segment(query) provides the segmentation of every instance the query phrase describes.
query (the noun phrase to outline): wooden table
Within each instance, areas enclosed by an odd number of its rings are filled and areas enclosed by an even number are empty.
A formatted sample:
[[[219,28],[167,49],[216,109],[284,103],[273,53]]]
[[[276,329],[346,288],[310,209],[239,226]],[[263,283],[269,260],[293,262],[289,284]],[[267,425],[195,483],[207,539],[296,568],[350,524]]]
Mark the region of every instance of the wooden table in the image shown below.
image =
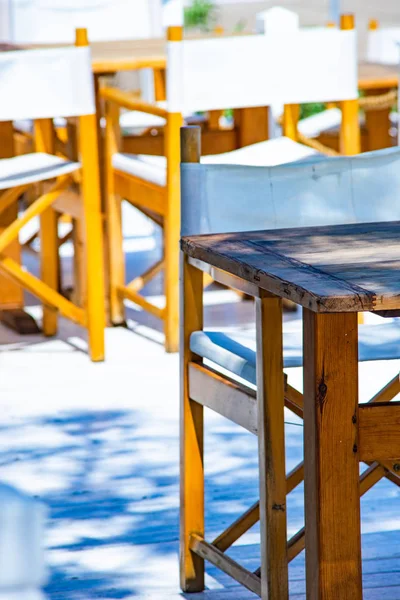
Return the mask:
[[[274,412],[273,406],[280,402],[276,385],[281,362],[277,357],[282,351],[281,330],[275,319],[281,313],[277,308],[281,298],[289,299],[303,307],[303,329],[305,472],[306,563],[307,600],[362,600],[359,462],[391,461],[391,465],[400,454],[400,402],[358,405],[358,336],[357,313],[363,311],[387,311],[393,315],[400,307],[400,222],[395,222],[203,236],[183,238],[182,251],[195,263],[201,261],[257,288],[257,335],[263,338],[268,349],[264,356],[257,355],[257,363],[269,376],[263,384],[266,416],[265,429],[271,437],[265,447],[269,465],[279,464],[273,448],[276,433],[268,420]],[[264,482],[266,496],[274,497],[276,473],[268,473]],[[263,326],[269,322],[268,332]],[[268,518],[276,518],[272,511]],[[283,556],[286,561],[286,546]]]

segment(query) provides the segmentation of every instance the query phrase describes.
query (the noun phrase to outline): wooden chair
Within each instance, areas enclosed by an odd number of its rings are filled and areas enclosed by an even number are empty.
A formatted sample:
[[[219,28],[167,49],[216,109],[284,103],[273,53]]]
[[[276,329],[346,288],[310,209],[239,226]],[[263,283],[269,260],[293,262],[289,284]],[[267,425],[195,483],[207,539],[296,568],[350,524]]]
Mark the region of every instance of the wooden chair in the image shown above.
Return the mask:
[[[114,324],[124,323],[124,299],[128,299],[164,321],[166,351],[176,351],[178,347],[178,246],[180,215],[179,169],[179,128],[183,121],[183,115],[196,111],[219,110],[227,106],[235,108],[270,105],[277,101],[286,104],[284,129],[286,137],[248,146],[233,152],[206,157],[207,162],[264,165],[276,164],[302,159],[317,152],[296,142],[296,120],[292,108],[295,103],[316,100],[339,99],[343,106],[343,140],[345,152],[358,151],[359,135],[357,112],[357,60],[355,32],[329,29],[315,30],[300,30],[287,36],[262,35],[200,40],[182,41],[182,28],[170,28],[168,40],[167,109],[138,101],[127,94],[106,87],[100,92],[106,104],[106,131],[108,198],[107,224],[109,233],[111,319]],[[141,276],[126,285],[125,280],[121,222],[121,198],[127,201],[164,228],[164,258]],[[162,118],[166,121],[165,130],[164,160],[120,153],[119,112],[121,108],[139,111]],[[139,293],[146,283],[164,267],[165,309],[153,305]],[[260,77],[259,58],[264,56],[264,77]],[[316,58],[315,47],[321,48]]]
[[[43,332],[48,336],[56,334],[58,313],[87,328],[89,336],[89,353],[93,361],[104,360],[104,290],[102,224],[100,201],[95,105],[90,54],[86,30],[77,30],[77,47],[43,50],[34,50],[11,52],[0,55],[0,81],[3,93],[0,109],[0,121],[11,121],[28,118],[34,120],[36,153],[0,160],[1,171],[0,182],[0,213],[11,206],[29,189],[43,183],[43,195],[34,202],[9,226],[0,235],[0,270],[23,288],[39,298],[43,303]],[[58,252],[57,213],[68,213],[79,223],[83,233],[83,258],[82,266],[86,288],[83,292],[84,299],[83,306],[76,306],[58,293]],[[4,252],[12,241],[17,239],[23,226],[36,216],[40,216],[41,230],[41,279],[35,278]],[[79,162],[63,159],[55,155],[52,119],[56,115],[75,117],[79,125]],[[80,186],[80,194],[69,194],[68,189]]]
[[[261,299],[257,297],[257,285],[240,281],[197,260],[183,258],[181,293],[181,584],[183,591],[198,592],[204,588],[204,559],[208,560],[265,600],[284,600],[288,598],[287,566],[304,548],[304,528],[287,541],[282,519],[286,520],[285,512],[271,510],[271,505],[265,495],[266,471],[276,490],[289,494],[303,479],[302,463],[286,476],[284,458],[283,405],[276,408],[275,400],[263,397],[264,370],[263,353],[272,330],[256,337],[256,331],[208,331],[203,328],[202,280],[204,271],[218,281],[256,297],[256,311],[261,310]],[[326,158],[312,157],[302,163],[265,168],[228,165],[200,164],[200,136],[197,128],[182,128],[182,235],[217,233],[347,223],[399,220],[400,212],[397,196],[400,189],[400,149],[389,149],[352,157]],[[260,500],[210,543],[204,538],[203,407],[209,407],[259,437]],[[359,333],[359,361],[400,359],[400,324],[397,320],[374,325],[361,325]],[[261,550],[263,561],[261,572],[251,573],[223,553],[260,519],[261,514]],[[360,490],[363,495],[384,476],[400,486],[400,477],[394,463],[372,463],[360,478]],[[302,334],[283,332],[283,367],[302,366]],[[262,407],[274,415],[275,441],[272,473],[265,449],[270,440],[266,439]],[[302,418],[303,395],[290,385],[290,373],[285,382],[285,406]],[[396,375],[370,402],[388,402],[400,393],[400,381]],[[376,202],[375,190],[379,190],[380,202]]]

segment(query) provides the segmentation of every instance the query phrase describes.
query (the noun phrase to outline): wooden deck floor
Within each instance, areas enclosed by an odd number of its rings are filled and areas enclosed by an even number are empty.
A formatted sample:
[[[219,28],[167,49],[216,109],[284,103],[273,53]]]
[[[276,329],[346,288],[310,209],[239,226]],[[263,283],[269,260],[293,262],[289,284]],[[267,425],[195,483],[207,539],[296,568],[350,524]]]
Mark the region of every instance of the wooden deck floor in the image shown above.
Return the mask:
[[[79,328],[62,321],[58,339],[46,340],[39,336],[20,338],[0,327],[0,393],[2,399],[0,449],[1,478],[41,497],[50,509],[46,543],[49,568],[48,598],[57,600],[130,599],[174,600],[182,597],[178,585],[178,356],[164,354],[160,332],[152,330],[144,314],[130,309],[130,329],[108,329],[107,334],[107,361],[103,364],[91,365],[85,353],[86,341]],[[207,533],[210,539],[222,530],[258,498],[256,439],[220,417],[207,413],[206,429]],[[365,599],[370,600],[400,600],[400,490],[387,481],[382,481],[362,499],[362,519]],[[212,291],[207,294],[207,321],[246,327],[252,323],[252,303],[239,303],[230,292]],[[190,597],[211,600],[244,600],[253,596],[213,567],[207,571],[207,592]],[[361,396],[365,400],[400,370],[400,360],[360,366]],[[302,459],[302,424],[295,416],[286,413],[287,470]],[[255,527],[230,552],[250,569],[259,567],[258,531]],[[303,524],[303,490],[300,485],[290,496],[288,507],[290,536]],[[292,564],[290,569],[291,599],[304,599],[304,552]],[[301,389],[301,370],[290,370],[289,381]],[[129,269],[133,269],[133,255],[129,255]],[[160,293],[156,284],[149,293]]]

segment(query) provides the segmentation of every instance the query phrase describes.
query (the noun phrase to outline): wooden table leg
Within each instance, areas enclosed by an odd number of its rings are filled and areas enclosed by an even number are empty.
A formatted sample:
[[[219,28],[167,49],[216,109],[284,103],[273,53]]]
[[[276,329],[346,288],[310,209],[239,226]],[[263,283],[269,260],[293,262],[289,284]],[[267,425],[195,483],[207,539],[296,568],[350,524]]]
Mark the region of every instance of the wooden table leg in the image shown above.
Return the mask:
[[[368,151],[378,150],[392,146],[392,141],[390,135],[390,108],[385,109],[369,110],[365,112],[367,132],[368,132]],[[375,96],[387,93],[388,89],[377,89],[375,90],[368,90],[366,93],[367,96]]]
[[[359,455],[357,442],[358,400],[358,378],[357,313],[317,314],[304,308],[304,425],[305,471],[306,572],[307,600],[362,600],[360,510],[359,467]]]
[[[12,329],[21,334],[34,334],[40,331],[34,319],[27,313],[23,310],[24,302],[23,291],[21,287],[0,273],[0,321]],[[14,154],[13,125],[9,122],[0,122],[0,158],[11,158]],[[0,214],[0,233],[10,225],[17,217],[17,202],[15,204]],[[21,264],[21,249],[18,241],[14,241],[7,249],[6,254]]]

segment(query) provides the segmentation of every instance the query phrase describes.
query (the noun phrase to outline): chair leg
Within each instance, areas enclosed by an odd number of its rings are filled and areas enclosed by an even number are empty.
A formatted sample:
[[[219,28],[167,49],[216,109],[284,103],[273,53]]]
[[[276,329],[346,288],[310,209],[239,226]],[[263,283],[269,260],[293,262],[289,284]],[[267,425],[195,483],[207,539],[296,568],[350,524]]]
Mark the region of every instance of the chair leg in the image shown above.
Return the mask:
[[[96,362],[103,361],[105,352],[104,346],[105,318],[105,303],[103,245],[102,219],[101,215],[99,197],[90,194],[90,189],[86,188],[84,198],[84,207],[85,249],[84,253],[85,259],[86,303],[87,325],[89,341],[89,353],[92,361]]]
[[[125,310],[123,297],[118,292],[118,288],[125,286],[125,260],[123,246],[122,219],[122,207],[121,198],[114,193],[109,192],[108,201],[108,210],[107,227],[108,233],[107,237],[108,241],[108,251],[110,287],[110,312],[112,325],[122,325],[125,321]]]
[[[86,306],[87,302],[86,276],[85,267],[86,263],[85,250],[85,237],[83,224],[81,219],[72,219],[72,241],[74,250],[73,267],[73,286],[72,301],[77,305],[81,307]]]
[[[41,280],[55,290],[58,291],[59,267],[58,244],[57,215],[54,209],[50,207],[41,214],[40,221],[40,246]],[[56,335],[58,326],[58,312],[56,308],[43,305],[43,332],[45,336],[52,336]]]
[[[286,498],[287,488],[285,468],[284,403],[284,388],[282,334],[282,303],[279,297],[268,297],[256,298],[257,364],[258,435],[260,484],[260,523],[261,545],[261,600],[288,600],[289,595],[288,586],[287,531]]]
[[[204,560],[190,550],[190,537],[194,532],[204,538],[204,480],[203,457],[203,406],[192,401],[189,396],[188,366],[190,361],[197,359],[190,351],[190,336],[192,332],[202,328],[203,309],[202,304],[202,272],[189,265],[183,256],[182,273],[181,359],[181,375],[180,450],[181,456],[180,545],[180,577],[182,590],[186,592],[201,592],[204,588]]]
[[[167,352],[177,352],[179,348],[179,251],[179,237],[178,228],[175,223],[165,222],[165,260],[164,283],[166,303],[165,307],[165,347]]]

